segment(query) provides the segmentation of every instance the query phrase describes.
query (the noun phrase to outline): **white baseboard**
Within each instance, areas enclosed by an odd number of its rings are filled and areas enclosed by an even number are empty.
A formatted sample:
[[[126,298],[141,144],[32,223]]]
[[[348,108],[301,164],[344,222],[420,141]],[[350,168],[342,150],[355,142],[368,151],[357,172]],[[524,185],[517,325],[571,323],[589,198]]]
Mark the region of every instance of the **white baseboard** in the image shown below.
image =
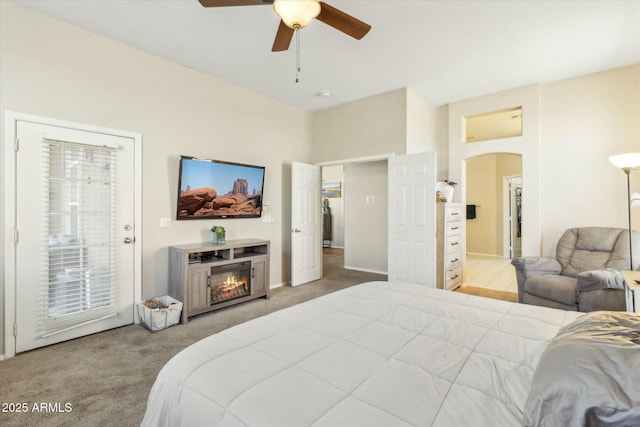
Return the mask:
[[[388,275],[388,272],[369,269],[365,269],[363,268],[345,265],[344,264],[343,268],[353,270],[371,273],[379,274],[384,275]]]

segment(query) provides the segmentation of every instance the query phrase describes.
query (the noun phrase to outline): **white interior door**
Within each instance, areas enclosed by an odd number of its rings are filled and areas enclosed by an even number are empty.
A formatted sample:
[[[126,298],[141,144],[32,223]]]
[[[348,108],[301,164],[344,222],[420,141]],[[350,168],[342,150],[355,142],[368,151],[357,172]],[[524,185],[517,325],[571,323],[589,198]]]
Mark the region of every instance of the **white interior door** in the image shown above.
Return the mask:
[[[19,147],[16,156],[16,328],[16,353],[128,324],[134,321],[135,252],[134,247],[135,189],[134,180],[135,142],[129,138],[22,121],[18,121],[16,131]]]
[[[436,215],[435,208],[436,188],[436,174],[435,151],[417,154],[398,156],[390,158],[388,171],[389,211],[388,240],[389,244],[388,261],[388,279],[393,282],[419,284],[436,288],[435,264],[436,256]]]
[[[322,278],[322,229],[321,188],[321,170],[319,166],[301,163],[293,162],[292,167],[292,231],[291,235],[292,247],[292,274],[291,285],[296,286]]]

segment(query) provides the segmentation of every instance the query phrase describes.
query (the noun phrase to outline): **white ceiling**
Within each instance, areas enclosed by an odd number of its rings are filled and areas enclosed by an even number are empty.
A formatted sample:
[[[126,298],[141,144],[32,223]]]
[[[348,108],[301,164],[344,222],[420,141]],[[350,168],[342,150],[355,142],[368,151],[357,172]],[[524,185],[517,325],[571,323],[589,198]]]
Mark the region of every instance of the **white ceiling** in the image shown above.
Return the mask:
[[[301,31],[301,71],[299,84],[295,82],[296,49],[294,40],[288,52],[272,53],[271,48],[279,20],[268,5],[219,8],[204,8],[195,0],[17,0],[22,5],[158,55],[229,82],[310,111],[319,110],[403,87],[411,87],[435,106],[458,100],[530,84],[548,82],[632,64],[640,62],[640,1],[482,1],[360,0],[324,0],[330,4],[370,24],[373,29],[359,42],[318,21]],[[330,91],[331,97],[318,97],[321,91]]]

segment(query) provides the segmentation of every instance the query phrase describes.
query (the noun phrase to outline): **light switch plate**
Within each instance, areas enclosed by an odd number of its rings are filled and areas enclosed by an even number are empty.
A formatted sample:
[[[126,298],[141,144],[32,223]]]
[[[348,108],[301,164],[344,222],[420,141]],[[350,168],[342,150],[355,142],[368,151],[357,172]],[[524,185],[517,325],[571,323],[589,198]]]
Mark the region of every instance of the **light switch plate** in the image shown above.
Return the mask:
[[[171,219],[169,218],[161,218],[160,221],[160,227],[163,228],[167,228],[171,227]]]

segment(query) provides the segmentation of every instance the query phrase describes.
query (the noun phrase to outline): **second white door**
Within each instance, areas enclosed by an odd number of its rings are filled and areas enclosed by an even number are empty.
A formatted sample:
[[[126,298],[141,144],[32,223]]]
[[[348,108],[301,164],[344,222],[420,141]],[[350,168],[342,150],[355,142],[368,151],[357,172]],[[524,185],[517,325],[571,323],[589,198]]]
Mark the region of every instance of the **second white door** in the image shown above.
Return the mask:
[[[292,163],[292,211],[291,215],[292,221],[291,239],[292,245],[292,274],[291,285],[296,286],[322,278],[322,230],[320,197],[321,185],[321,170],[319,166],[296,162]]]
[[[398,156],[389,159],[388,176],[389,207],[388,220],[388,279],[393,282],[419,284],[435,288],[436,282],[435,262],[436,255],[435,182],[435,151],[415,154]]]

